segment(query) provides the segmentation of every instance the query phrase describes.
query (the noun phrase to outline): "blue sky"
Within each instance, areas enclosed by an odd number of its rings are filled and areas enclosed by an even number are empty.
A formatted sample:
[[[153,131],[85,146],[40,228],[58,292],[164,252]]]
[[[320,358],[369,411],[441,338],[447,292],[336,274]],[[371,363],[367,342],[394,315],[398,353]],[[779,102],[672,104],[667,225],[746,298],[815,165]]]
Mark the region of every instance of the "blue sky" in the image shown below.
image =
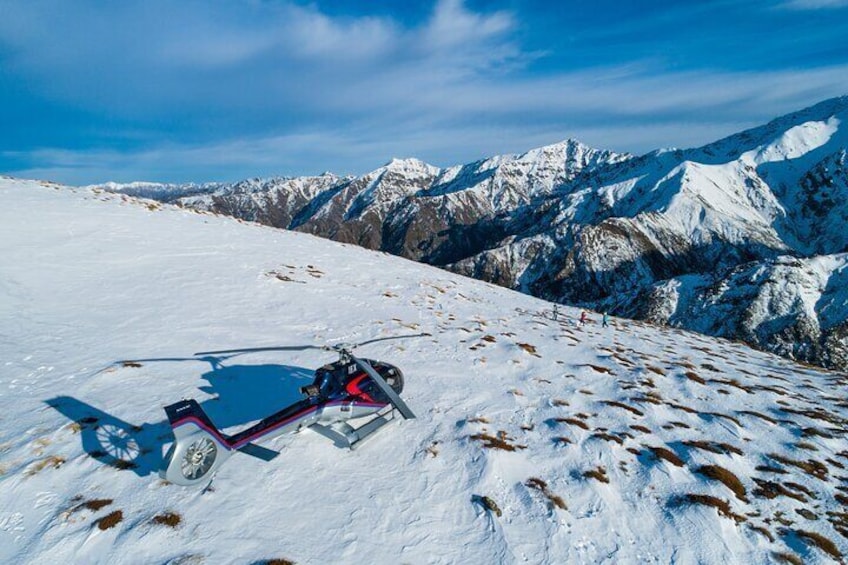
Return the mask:
[[[417,157],[442,167],[497,154],[519,152],[572,137],[596,147],[640,153],[659,147],[699,145],[848,91],[848,0],[644,1],[437,0],[433,2],[253,0],[157,0],[114,2],[103,0],[0,0],[0,173],[79,184],[116,180],[188,181],[235,180],[254,176],[365,173],[396,157]]]

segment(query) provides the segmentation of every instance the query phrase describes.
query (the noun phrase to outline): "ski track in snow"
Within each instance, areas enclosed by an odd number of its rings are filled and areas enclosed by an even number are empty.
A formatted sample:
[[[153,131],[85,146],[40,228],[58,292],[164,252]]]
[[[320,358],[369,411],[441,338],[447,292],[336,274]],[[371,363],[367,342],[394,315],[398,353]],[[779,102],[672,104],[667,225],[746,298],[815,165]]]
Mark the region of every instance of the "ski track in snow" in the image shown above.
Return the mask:
[[[0,178],[0,563],[252,563],[275,558],[305,563],[764,563],[790,552],[807,564],[837,560],[802,534],[809,531],[833,542],[835,550],[848,555],[845,518],[848,489],[846,375],[806,367],[723,340],[613,318],[613,328],[601,328],[599,315],[583,328],[574,324],[580,311],[561,307],[562,318],[552,321],[550,303],[412,262],[312,237],[104,193]],[[176,487],[159,479],[156,469],[172,437],[162,407],[183,398],[196,398],[221,428],[238,429],[294,401],[313,369],[333,358],[314,351],[197,358],[193,352],[226,348],[348,342],[425,332],[432,336],[363,345],[359,354],[397,364],[407,376],[403,395],[419,418],[388,426],[356,451],[347,451],[309,430],[263,444],[282,453],[269,463],[237,453],[221,470],[209,489]],[[742,495],[697,471],[705,465],[719,466],[741,481]],[[726,502],[738,521],[685,497],[706,494]],[[503,510],[500,518],[475,501],[486,495]],[[175,528],[152,521],[167,512],[180,516]],[[500,440],[515,452],[485,447],[484,437]]]

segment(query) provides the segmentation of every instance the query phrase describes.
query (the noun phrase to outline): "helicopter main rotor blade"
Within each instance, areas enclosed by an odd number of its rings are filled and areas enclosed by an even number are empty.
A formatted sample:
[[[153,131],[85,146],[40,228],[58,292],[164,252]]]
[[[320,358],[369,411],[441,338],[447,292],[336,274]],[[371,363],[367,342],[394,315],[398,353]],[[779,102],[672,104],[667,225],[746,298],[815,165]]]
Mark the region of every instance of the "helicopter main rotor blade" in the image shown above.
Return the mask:
[[[419,334],[402,335],[376,338],[360,342],[349,346],[349,347],[354,348],[373,343],[377,342],[390,340],[411,338],[422,337],[427,337],[433,335],[429,333],[421,333]]]
[[[268,351],[301,351],[313,349],[325,349],[322,347],[310,345],[304,346],[274,346],[226,350],[198,352],[193,355],[208,355],[225,354],[248,353]]]
[[[394,390],[370,364],[364,360],[356,357],[347,352],[349,358],[353,361],[372,378],[379,388],[388,396],[390,401],[398,410],[405,419],[414,419],[416,416],[412,411]]]

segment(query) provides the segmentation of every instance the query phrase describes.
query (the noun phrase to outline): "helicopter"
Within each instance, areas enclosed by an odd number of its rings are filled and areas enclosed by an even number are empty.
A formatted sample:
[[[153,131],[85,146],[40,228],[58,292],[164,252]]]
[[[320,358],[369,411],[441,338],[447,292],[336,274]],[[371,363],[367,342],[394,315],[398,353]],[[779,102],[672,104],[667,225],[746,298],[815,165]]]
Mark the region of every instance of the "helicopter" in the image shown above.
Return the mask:
[[[316,369],[312,384],[300,388],[304,398],[264,418],[257,423],[233,435],[226,435],[217,428],[195,399],[185,399],[164,407],[175,439],[165,456],[159,476],[172,483],[183,486],[193,486],[210,479],[234,452],[263,451],[254,442],[273,438],[286,433],[296,433],[309,426],[329,437],[340,438],[341,445],[354,449],[375,432],[400,415],[403,419],[412,419],[416,416],[399,395],[404,389],[404,375],[398,367],[385,362],[357,357],[352,352],[355,348],[378,341],[425,336],[430,334],[417,334],[373,339],[355,344],[280,346],[200,352],[194,355],[235,355],[273,351],[301,351],[314,349],[338,353],[338,360]],[[355,427],[349,421],[363,421]]]

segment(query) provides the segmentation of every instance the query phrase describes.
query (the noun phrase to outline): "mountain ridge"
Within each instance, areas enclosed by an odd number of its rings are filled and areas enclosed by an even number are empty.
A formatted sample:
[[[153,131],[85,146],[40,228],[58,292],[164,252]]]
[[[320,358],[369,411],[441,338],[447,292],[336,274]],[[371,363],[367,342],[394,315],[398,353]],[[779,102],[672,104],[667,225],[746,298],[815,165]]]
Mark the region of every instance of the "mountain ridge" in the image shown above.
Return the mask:
[[[595,308],[614,308],[635,288],[649,289],[656,283],[692,273],[720,278],[732,269],[754,261],[772,261],[782,256],[805,258],[843,253],[848,250],[848,166],[848,96],[834,98],[697,148],[660,150],[637,156],[593,149],[571,138],[519,154],[497,156],[443,169],[412,159],[397,159],[360,177],[327,176],[261,181],[249,196],[236,183],[181,198],[176,190],[160,200],[325,237],[407,257],[552,300]],[[848,345],[842,337],[833,340],[811,332],[801,336],[810,346],[804,350],[833,353],[805,354],[799,359],[826,364],[843,357]],[[726,337],[743,339],[758,332],[748,327]],[[683,316],[653,321],[686,325]],[[110,186],[106,189],[136,195],[139,190]],[[848,319],[848,305],[840,305],[841,311]],[[309,189],[294,189],[298,181]]]

